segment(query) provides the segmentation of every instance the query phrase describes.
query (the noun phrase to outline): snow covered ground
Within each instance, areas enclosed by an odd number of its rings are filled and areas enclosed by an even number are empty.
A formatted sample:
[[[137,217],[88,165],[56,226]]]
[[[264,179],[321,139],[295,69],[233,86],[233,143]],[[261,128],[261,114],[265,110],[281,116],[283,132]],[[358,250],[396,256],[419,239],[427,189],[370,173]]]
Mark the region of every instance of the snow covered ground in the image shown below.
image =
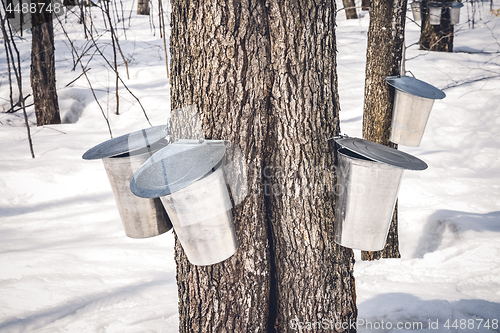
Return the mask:
[[[31,127],[36,159],[30,157],[25,126],[19,113],[0,115],[0,332],[177,332],[177,294],[172,233],[141,240],[127,238],[124,234],[111,190],[100,161],[85,161],[80,158],[87,149],[109,138],[107,125],[84,77],[66,87],[82,70],[71,71],[73,64],[70,47],[59,26],[56,30],[57,81],[61,112],[65,123],[57,126]],[[500,52],[500,20],[489,12],[489,3],[479,3],[477,17],[481,19],[472,31],[466,21],[472,10],[468,4],[462,10],[462,23],[458,25],[454,53],[423,52],[415,44],[407,50],[407,69],[418,78],[445,90],[447,97],[435,103],[422,144],[418,148],[399,147],[427,162],[430,168],[421,172],[406,171],[399,197],[401,258],[368,262],[356,261],[355,272],[361,332],[399,332],[417,330],[424,332],[500,332],[500,130]],[[153,28],[148,18],[132,15],[131,28],[120,39],[130,66],[130,80],[124,80],[144,106],[153,125],[166,123],[170,102],[162,45],[156,20]],[[365,53],[368,14],[357,20],[344,21],[344,13],[340,11],[337,33],[339,54],[338,62],[342,133],[361,137]],[[134,97],[122,89],[120,95],[121,115],[114,115],[114,73],[103,69],[103,61],[96,55],[88,74],[115,136],[149,126]],[[0,104],[9,109],[5,56],[3,45],[0,49]],[[29,91],[30,36],[18,45],[22,54],[25,92]],[[65,25],[78,48],[84,48],[86,43],[80,26],[69,21]],[[419,28],[408,19],[406,37],[408,46],[418,41]],[[108,35],[98,39],[103,48],[110,40]],[[469,83],[461,83],[491,75],[490,79]],[[121,65],[120,72],[125,78],[125,68]],[[30,120],[35,121],[32,106]]]

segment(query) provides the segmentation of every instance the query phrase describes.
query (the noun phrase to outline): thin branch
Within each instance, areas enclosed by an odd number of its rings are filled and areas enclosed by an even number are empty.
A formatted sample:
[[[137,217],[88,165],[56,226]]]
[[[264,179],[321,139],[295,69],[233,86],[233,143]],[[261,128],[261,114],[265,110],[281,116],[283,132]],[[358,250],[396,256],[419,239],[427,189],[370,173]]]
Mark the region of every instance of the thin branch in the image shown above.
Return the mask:
[[[9,37],[6,30],[5,23],[9,21],[3,16],[3,13],[6,13],[5,7],[5,3],[3,1],[2,3],[4,7],[4,11],[0,11],[1,28],[4,40],[4,43],[6,43],[8,51],[10,54],[10,58],[12,61],[12,65],[17,80],[19,92],[19,96],[23,112],[30,150],[32,158],[35,158],[30,128],[28,122],[28,118],[26,110],[26,107],[23,96],[22,85],[21,66],[20,53],[14,41],[14,37],[9,23],[8,25],[9,29]],[[17,57],[18,65],[17,70],[15,63],[10,41],[12,40],[12,45],[16,53]]]
[[[151,123],[144,107],[140,101],[132,92],[125,83],[122,79],[118,74],[118,78],[124,87],[136,100],[140,106],[143,112],[146,119],[150,126],[154,126]],[[113,68],[112,64],[110,62],[102,52],[96,45],[96,47],[97,51],[106,62],[110,68]],[[93,39],[93,36],[91,36],[91,39]]]
[[[493,76],[481,77],[476,79],[460,82],[458,82],[451,84],[448,85],[443,88],[441,88],[441,90],[445,90],[456,87],[471,83],[477,82],[490,79],[499,78],[500,78],[500,75],[495,75],[497,76]]]
[[[94,98],[99,107],[104,118],[106,122],[111,138],[113,138],[113,137],[109,121],[105,114],[105,113],[96,95],[91,83],[90,79],[88,78],[87,71],[84,67],[82,62],[81,57],[77,60],[80,64],[83,73],[88,83]],[[68,39],[70,38],[67,32],[62,24],[61,25],[64,34]],[[93,35],[91,33],[90,36],[93,41],[94,41]],[[61,23],[59,17],[56,16],[59,22],[60,23]],[[74,46],[71,42],[71,47],[74,48]],[[76,48],[75,51],[76,53]]]
[[[169,68],[168,57],[166,41],[165,22],[164,17],[164,13],[163,9],[162,0],[158,0],[159,6],[159,29],[163,39],[164,49],[166,68],[167,74],[167,78],[170,79]]]
[[[67,87],[78,80],[78,79],[91,69],[92,68],[88,68],[83,71],[85,72],[83,72],[76,78],[64,86]]]
[[[110,9],[109,2],[105,1],[104,3],[105,13],[109,23],[110,27],[111,38],[113,50],[113,57],[115,76],[115,85],[116,107],[116,112],[115,110],[116,115],[119,115],[119,76],[117,60],[115,41],[115,36],[114,32],[113,23],[110,16]]]

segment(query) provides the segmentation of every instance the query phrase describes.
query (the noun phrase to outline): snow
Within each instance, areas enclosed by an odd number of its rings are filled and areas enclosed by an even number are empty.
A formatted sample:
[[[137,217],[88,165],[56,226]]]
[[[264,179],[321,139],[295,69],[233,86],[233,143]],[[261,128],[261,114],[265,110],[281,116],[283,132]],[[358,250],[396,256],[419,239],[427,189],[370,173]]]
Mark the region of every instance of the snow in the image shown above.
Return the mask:
[[[60,26],[56,26],[57,85],[63,124],[31,128],[36,158],[31,159],[22,112],[0,115],[0,332],[177,332],[178,318],[173,236],[171,232],[148,239],[130,239],[125,236],[107,177],[100,161],[85,161],[80,158],[87,149],[109,138],[107,125],[84,77],[67,86],[82,72],[79,66],[74,72],[71,50]],[[414,148],[399,146],[403,150],[424,160],[430,167],[422,172],[405,171],[399,198],[401,258],[362,262],[357,250],[355,269],[360,332],[397,332],[417,330],[413,323],[422,323],[421,332],[453,332],[457,331],[500,332],[493,324],[500,319],[500,101],[500,19],[490,14],[488,3],[477,5],[477,18],[481,17],[472,30],[467,21],[473,10],[468,2],[462,10],[461,23],[456,26],[455,53],[418,51],[419,26],[407,19],[406,42],[408,46],[406,69],[418,78],[446,91],[447,98],[435,102],[421,146]],[[120,29],[120,43],[129,62],[130,79],[126,79],[125,66],[119,68],[125,82],[144,106],[152,125],[165,124],[170,103],[163,48],[156,20],[153,28],[148,18],[132,14],[126,38]],[[365,50],[369,18],[366,13],[358,20],[346,21],[342,10],[338,15],[337,40],[342,133],[361,137]],[[103,59],[95,54],[88,74],[115,136],[149,126],[137,101],[121,86],[120,92],[120,115],[115,115],[114,74],[105,68]],[[30,36],[18,43],[22,57],[24,93],[30,92],[29,75]],[[64,24],[80,53],[86,46],[81,26],[69,18]],[[2,106],[9,108],[7,75],[0,74],[0,98]],[[97,41],[111,55],[109,35],[102,35]],[[6,73],[5,50],[0,48],[0,73]],[[460,323],[473,324],[475,329],[460,329]],[[29,107],[30,121],[35,121],[33,109]],[[95,10],[94,23],[100,24]]]

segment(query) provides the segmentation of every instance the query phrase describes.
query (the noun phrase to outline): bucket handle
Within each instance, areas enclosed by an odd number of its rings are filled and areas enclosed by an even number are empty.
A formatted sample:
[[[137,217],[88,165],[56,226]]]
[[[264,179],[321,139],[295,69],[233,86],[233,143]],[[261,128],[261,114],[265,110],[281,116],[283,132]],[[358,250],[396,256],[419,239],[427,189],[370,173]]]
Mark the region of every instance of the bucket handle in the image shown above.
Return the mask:
[[[333,139],[334,140],[346,138],[350,137],[346,134],[339,134],[341,135],[334,136],[330,138],[326,138],[326,141],[329,141]]]

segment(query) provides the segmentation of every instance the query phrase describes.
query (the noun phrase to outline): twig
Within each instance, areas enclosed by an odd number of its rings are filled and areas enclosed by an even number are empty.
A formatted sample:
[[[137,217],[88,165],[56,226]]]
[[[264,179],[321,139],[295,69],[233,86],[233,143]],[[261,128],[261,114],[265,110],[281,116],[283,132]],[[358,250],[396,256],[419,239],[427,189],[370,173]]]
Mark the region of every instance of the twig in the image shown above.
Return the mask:
[[[89,70],[85,70],[81,58],[81,56],[78,60],[82,69],[82,73],[83,73],[88,83],[94,98],[99,107],[104,118],[106,122],[111,138],[113,138],[113,137],[109,121],[105,114],[103,109],[97,97],[93,88],[90,79],[88,78],[87,71]],[[64,35],[69,39],[69,36],[63,25],[61,23],[61,26],[63,30]],[[90,36],[93,41],[94,41],[93,35],[91,33]],[[71,47],[74,48],[74,46],[71,42]],[[56,16],[59,21],[60,21],[59,17]],[[76,53],[76,48],[75,51]]]
[[[35,158],[30,128],[28,122],[28,117],[26,111],[26,107],[24,101],[22,89],[21,63],[19,50],[17,49],[10,24],[8,25],[9,29],[9,37],[7,33],[5,26],[6,19],[3,15],[3,13],[6,13],[5,7],[5,3],[3,1],[2,3],[4,7],[2,12],[0,10],[0,16],[2,35],[3,33],[4,42],[7,46],[8,51],[10,54],[10,58],[12,61],[12,65],[17,80],[19,92],[19,96],[26,126],[29,145],[32,158]],[[12,39],[12,45],[16,53],[18,62],[18,68],[16,69],[14,58],[10,42]]]
[[[87,72],[92,68],[88,68],[83,71],[85,72],[83,72],[75,79],[70,82],[66,85],[64,86],[67,87],[76,81]]]
[[[158,0],[159,6],[159,16],[160,34],[162,35],[163,39],[165,58],[166,68],[167,74],[167,78],[170,79],[169,71],[168,56],[166,42],[165,23],[164,18],[164,14],[163,9],[162,0]]]
[[[22,107],[18,107],[20,108],[10,111],[12,110],[5,111],[5,113],[14,113],[18,111],[22,110]],[[34,105],[34,103],[28,105],[26,105],[26,108],[30,107]],[[17,105],[19,105],[18,103]]]
[[[119,74],[118,69],[117,58],[115,42],[115,36],[114,32],[113,23],[110,16],[109,2],[105,1],[104,3],[105,13],[109,23],[113,50],[113,57],[115,76],[115,85],[116,107],[116,112],[115,110],[116,115],[119,115]]]
[[[150,121],[147,115],[146,111],[144,107],[140,101],[132,92],[118,74],[118,77],[120,81],[124,87],[134,98],[139,104],[144,114],[146,119],[150,125],[151,126],[153,126]],[[110,68],[113,68],[112,64],[109,61],[98,47],[96,45],[96,49],[97,51],[102,57],[106,62]],[[93,36],[90,37],[93,39]]]
[[[14,108],[13,97],[12,79],[11,70],[9,53],[7,47],[7,41],[5,41],[4,44],[6,53],[6,57],[8,69],[9,89],[9,97],[11,108],[12,109]],[[2,17],[2,26],[4,23],[4,21]]]
[[[462,82],[458,82],[453,84],[448,85],[441,89],[441,90],[445,90],[463,85],[476,82],[485,80],[489,79],[498,78],[500,77],[500,75],[495,75],[497,76],[491,76],[483,77],[472,80]]]
[[[420,27],[422,26],[410,17],[408,16],[405,17],[414,23],[419,27]]]

